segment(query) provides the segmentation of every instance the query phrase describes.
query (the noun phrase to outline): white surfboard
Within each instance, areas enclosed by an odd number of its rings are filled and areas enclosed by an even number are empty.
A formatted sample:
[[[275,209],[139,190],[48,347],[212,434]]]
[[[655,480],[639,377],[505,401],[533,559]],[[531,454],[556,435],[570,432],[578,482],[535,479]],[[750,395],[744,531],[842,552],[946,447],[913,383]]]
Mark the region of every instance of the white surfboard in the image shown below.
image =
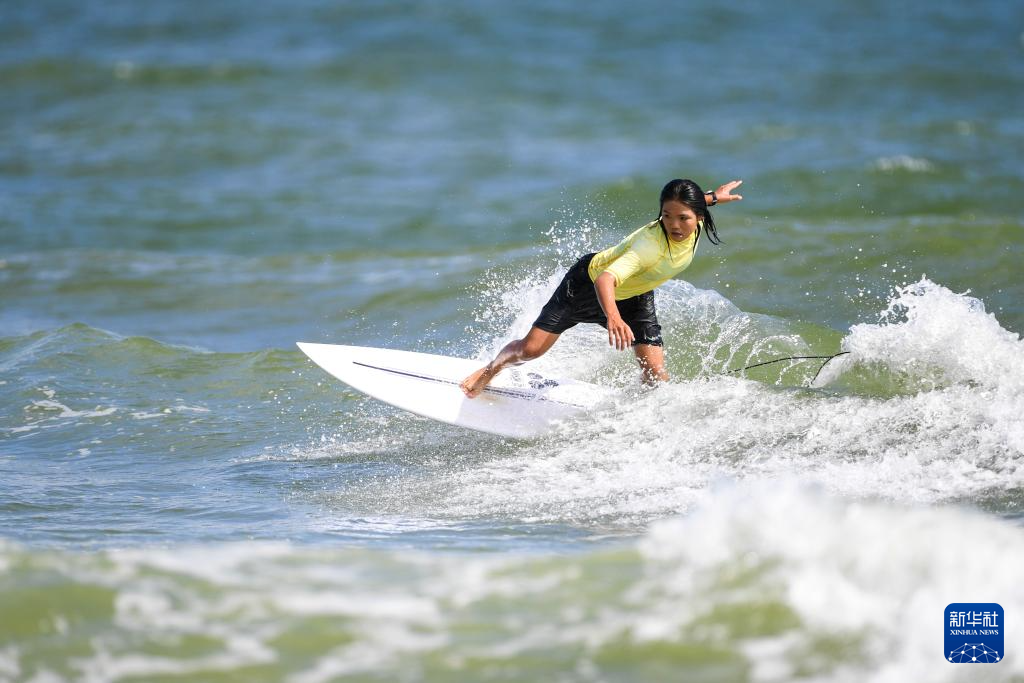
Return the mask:
[[[298,346],[308,357],[333,376],[367,395],[416,414],[451,424],[509,437],[530,438],[549,432],[560,422],[586,413],[614,392],[604,387],[570,379],[547,377],[528,369],[526,365],[506,369],[475,399],[466,398],[459,385],[462,380],[482,364],[478,361],[414,352],[363,347],[297,342]]]

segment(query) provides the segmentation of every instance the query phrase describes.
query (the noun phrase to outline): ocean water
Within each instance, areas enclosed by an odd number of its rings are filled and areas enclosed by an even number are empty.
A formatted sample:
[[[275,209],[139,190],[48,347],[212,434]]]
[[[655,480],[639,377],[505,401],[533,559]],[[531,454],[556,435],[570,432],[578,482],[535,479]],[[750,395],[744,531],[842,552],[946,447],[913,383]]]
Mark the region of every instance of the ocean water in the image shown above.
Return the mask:
[[[1010,2],[710,3],[521,2],[84,2],[0,4],[0,682],[99,681],[1024,681],[1024,120],[1024,6]],[[633,358],[609,348],[599,327],[570,330],[536,367],[619,389],[619,399],[539,440],[515,441],[452,428],[375,403],[332,379],[295,349],[295,340],[401,348],[483,359],[527,329],[561,275],[579,254],[609,245],[655,216],[659,188],[671,177],[691,177],[707,188],[741,177],[744,200],[714,209],[723,245],[702,244],[691,268],[656,292],[672,382],[641,391]],[[952,602],[1000,602],[1006,613],[1005,657],[994,665],[950,665],[943,653],[943,607]],[[829,364],[786,362],[728,375],[729,370],[779,357],[839,353]]]

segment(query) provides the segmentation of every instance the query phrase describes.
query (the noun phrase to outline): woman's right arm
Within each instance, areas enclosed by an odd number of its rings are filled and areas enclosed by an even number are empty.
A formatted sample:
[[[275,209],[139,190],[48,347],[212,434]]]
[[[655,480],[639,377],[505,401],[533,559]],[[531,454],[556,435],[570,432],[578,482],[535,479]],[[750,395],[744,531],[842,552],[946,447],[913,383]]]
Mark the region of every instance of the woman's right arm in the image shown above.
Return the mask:
[[[629,348],[634,340],[633,332],[621,317],[615,301],[614,292],[616,283],[615,277],[612,273],[605,271],[600,274],[594,284],[598,300],[607,319],[607,328],[609,336],[609,343],[618,350],[623,350]]]

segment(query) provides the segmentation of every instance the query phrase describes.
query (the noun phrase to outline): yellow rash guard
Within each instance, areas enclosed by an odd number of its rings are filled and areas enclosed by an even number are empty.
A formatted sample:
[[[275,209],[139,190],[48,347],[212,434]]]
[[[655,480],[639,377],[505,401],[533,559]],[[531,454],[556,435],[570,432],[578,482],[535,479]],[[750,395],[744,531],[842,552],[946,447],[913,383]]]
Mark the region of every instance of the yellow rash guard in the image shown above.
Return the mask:
[[[657,220],[631,233],[618,244],[595,255],[589,264],[588,273],[593,282],[603,272],[610,272],[615,278],[615,300],[622,300],[651,291],[689,266],[695,252],[699,229],[682,242],[670,241]]]

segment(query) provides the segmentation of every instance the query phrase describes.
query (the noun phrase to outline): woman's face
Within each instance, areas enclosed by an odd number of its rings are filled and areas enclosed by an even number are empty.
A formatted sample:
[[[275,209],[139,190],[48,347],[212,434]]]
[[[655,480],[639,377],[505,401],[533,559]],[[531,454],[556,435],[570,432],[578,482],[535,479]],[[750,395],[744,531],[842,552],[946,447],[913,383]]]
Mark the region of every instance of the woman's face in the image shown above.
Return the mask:
[[[679,242],[686,240],[697,229],[698,217],[696,213],[684,203],[669,199],[662,204],[661,221],[670,239]]]

